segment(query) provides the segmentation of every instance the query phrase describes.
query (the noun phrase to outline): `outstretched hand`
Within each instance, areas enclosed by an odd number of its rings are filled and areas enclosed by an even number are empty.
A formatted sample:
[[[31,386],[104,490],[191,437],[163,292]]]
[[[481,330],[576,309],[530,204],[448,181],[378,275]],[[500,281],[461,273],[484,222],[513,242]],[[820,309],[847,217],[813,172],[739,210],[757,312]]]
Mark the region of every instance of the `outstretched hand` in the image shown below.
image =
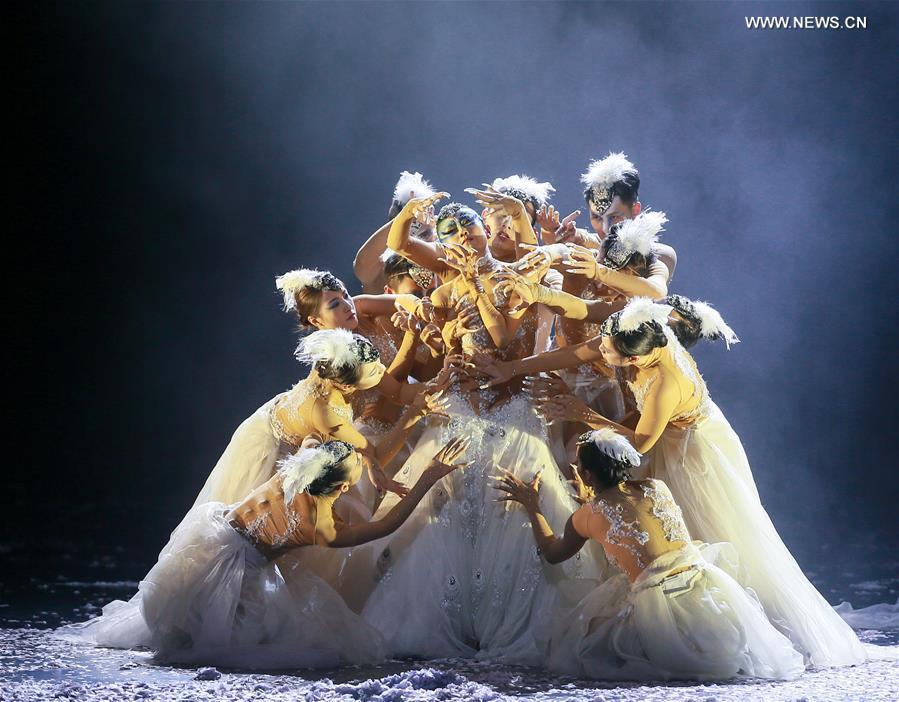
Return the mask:
[[[412,219],[426,226],[433,226],[434,220],[434,207],[435,203],[444,198],[448,198],[450,194],[446,192],[439,192],[425,198],[411,198],[406,204],[403,209],[403,213]]]
[[[387,492],[392,492],[403,498],[409,491],[408,487],[392,479],[387,477],[375,458],[371,455],[366,453],[361,453],[362,459],[366,467],[370,481],[378,491],[379,495],[383,495]]]
[[[528,376],[523,380],[523,387],[530,395],[533,400],[538,402],[554,397],[571,395],[571,389],[563,379],[555,372],[550,372],[544,375]]]
[[[496,273],[494,278],[497,282],[494,288],[494,293],[497,297],[502,296],[508,299],[512,298],[513,294],[517,294],[521,298],[521,303],[513,309],[509,310],[509,314],[515,314],[528,308],[537,301],[539,290],[539,284],[507,268]]]
[[[512,266],[513,270],[533,281],[538,282],[542,279],[553,264],[552,256],[548,250],[542,247],[528,244],[519,244],[519,248],[529,252]]]
[[[569,485],[573,488],[575,501],[582,505],[587,503],[595,498],[595,494],[592,488],[586,485],[583,480],[578,468],[577,464],[570,464],[574,478],[568,481]]]
[[[513,218],[519,218],[522,214],[526,214],[526,210],[523,202],[513,196],[502,193],[490,185],[483,183],[483,189],[470,188],[466,188],[465,192],[471,194],[479,204],[485,208],[486,214],[508,215]]]
[[[477,278],[478,272],[478,264],[479,254],[471,247],[456,243],[448,243],[443,245],[445,255],[438,260],[448,267],[458,271],[463,277],[469,280],[473,280]]]
[[[517,502],[521,504],[529,511],[537,511],[539,503],[539,489],[543,471],[542,467],[530,482],[525,483],[511,472],[505,469],[500,469],[500,475],[493,476],[496,481],[492,487],[505,493],[500,497],[496,498],[496,502]]]
[[[472,463],[470,462],[458,462],[470,445],[470,439],[466,437],[454,437],[437,452],[426,468],[425,474],[435,482],[456,469],[463,469]]]
[[[499,361],[484,352],[476,352],[472,358],[480,374],[489,378],[479,386],[483,390],[491,387],[509,382],[514,376],[511,370],[511,364],[507,362]]]

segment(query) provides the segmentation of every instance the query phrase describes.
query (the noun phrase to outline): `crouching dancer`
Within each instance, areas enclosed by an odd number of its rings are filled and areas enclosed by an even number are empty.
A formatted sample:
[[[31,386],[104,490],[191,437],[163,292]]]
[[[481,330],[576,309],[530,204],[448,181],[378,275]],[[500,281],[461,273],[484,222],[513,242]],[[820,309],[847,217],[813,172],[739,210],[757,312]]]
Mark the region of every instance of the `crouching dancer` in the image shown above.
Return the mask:
[[[590,538],[600,542],[608,558],[624,573],[606,580],[565,616],[554,622],[548,667],[564,673],[601,679],[634,680],[658,679],[720,680],[740,675],[782,679],[795,677],[804,670],[802,655],[772,626],[751,591],[744,590],[724,569],[735,570],[736,553],[728,543],[710,545],[691,541],[688,530],[666,484],[657,479],[629,481],[629,471],[640,464],[640,454],[616,431],[606,428],[582,434],[578,443],[578,461],[583,482],[579,486],[584,505],[569,518],[562,538],[556,538],[538,509],[539,474],[529,485],[506,472],[495,486],[506,493],[500,500],[518,502],[527,510],[537,543],[549,563],[559,563],[575,555]]]
[[[343,441],[304,442],[304,448],[281,461],[277,473],[238,504],[208,503],[193,511],[193,519],[186,519],[173,534],[169,547],[139,586],[142,593],[142,613],[151,632],[152,647],[161,660],[246,668],[329,667],[342,664],[378,662],[384,658],[384,645],[379,633],[354,614],[332,588],[311,572],[282,573],[272,560],[291,549],[314,545],[336,548],[355,546],[390,534],[404,522],[434,483],[464,464],[456,463],[468,446],[468,439],[454,437],[434,457],[408,495],[379,521],[347,526],[333,513],[334,502],[358,479],[363,467],[359,454]]]

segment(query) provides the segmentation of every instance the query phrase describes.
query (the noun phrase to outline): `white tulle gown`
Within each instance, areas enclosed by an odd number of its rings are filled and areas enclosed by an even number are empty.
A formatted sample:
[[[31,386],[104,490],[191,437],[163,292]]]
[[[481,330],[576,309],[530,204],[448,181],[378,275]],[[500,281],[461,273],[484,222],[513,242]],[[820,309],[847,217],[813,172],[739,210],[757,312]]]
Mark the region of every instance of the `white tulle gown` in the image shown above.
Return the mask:
[[[670,423],[656,444],[647,452],[646,465],[651,476],[662,480],[668,485],[693,537],[707,543],[728,542],[735,548],[740,561],[739,582],[755,592],[771,622],[786,635],[813,666],[837,666],[861,663],[869,656],[852,630],[810,583],[782,541],[761,502],[743,446],[721,411],[710,399],[705,385],[689,355],[670,333],[669,345],[678,369],[686,375],[702,395],[698,409],[689,416],[673,419],[681,428]],[[631,384],[640,411],[648,388],[638,384]]]
[[[624,574],[613,576],[580,602],[575,609],[555,622],[549,666],[551,670],[575,676],[607,680],[722,680],[740,676],[781,679],[793,678],[804,672],[803,656],[793,648],[789,640],[772,626],[759,603],[731,577],[737,558],[730,544],[705,545],[697,542],[655,558],[632,584]]]
[[[384,635],[391,655],[424,658],[460,656],[536,665],[545,659],[553,609],[571,607],[599,582],[608,566],[599,548],[583,550],[579,557],[559,566],[547,565],[536,548],[527,516],[508,504],[498,503],[492,477],[502,467],[529,481],[542,468],[541,506],[553,529],[561,530],[576,506],[551,454],[544,425],[525,396],[519,395],[497,410],[477,416],[461,395],[449,395],[451,421],[445,424],[434,422],[427,428],[398,478],[410,484],[451,436],[465,435],[472,439],[466,458],[474,464],[445,478],[433,488],[407,522],[396,533],[376,543],[375,585],[362,616]]]

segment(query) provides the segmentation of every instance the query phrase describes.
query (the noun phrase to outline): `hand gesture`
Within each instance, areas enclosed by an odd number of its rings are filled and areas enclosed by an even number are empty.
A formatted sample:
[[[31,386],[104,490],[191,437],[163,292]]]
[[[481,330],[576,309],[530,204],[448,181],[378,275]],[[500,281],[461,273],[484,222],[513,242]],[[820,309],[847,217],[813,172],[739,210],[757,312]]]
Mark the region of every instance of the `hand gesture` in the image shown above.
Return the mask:
[[[467,467],[472,462],[457,462],[470,445],[470,439],[466,437],[453,437],[433,458],[423,473],[434,482],[444,477],[454,470]]]
[[[435,203],[442,199],[449,197],[449,193],[445,192],[438,192],[431,196],[424,198],[411,198],[406,204],[403,209],[402,214],[427,226],[432,226],[432,222],[434,218],[434,207]]]
[[[473,248],[460,244],[443,244],[445,256],[437,260],[443,263],[448,267],[457,270],[466,280],[475,280],[478,275],[478,261],[479,257],[477,253]]]
[[[544,417],[547,424],[565,421],[574,421],[587,423],[594,418],[595,414],[591,408],[573,395],[565,395],[561,396],[555,396],[539,400],[535,404],[535,410]]]
[[[556,243],[565,243],[582,245],[586,245],[586,240],[581,230],[576,227],[576,218],[581,214],[580,210],[576,210],[561,220],[560,225],[554,234]]]
[[[596,251],[577,245],[569,245],[570,252],[567,264],[566,272],[585,276],[589,279],[594,279],[598,276],[599,268],[603,266],[597,262]]]
[[[507,362],[499,361],[493,358],[488,354],[482,352],[478,352],[474,354],[473,360],[480,374],[487,376],[488,380],[479,386],[484,389],[509,382],[514,377],[511,371],[511,364]]]
[[[414,314],[418,319],[427,324],[435,322],[436,313],[433,303],[429,296],[423,296],[415,305],[415,309]]]
[[[487,184],[483,184],[484,189],[466,188],[465,192],[473,195],[476,201],[485,208],[487,214],[507,215],[515,219],[520,217],[527,212],[523,202],[510,195],[504,194]]]
[[[498,502],[517,502],[523,505],[529,512],[538,510],[539,502],[539,490],[543,469],[541,468],[530,482],[525,483],[511,472],[505,469],[500,469],[500,475],[493,476],[496,481],[492,487],[506,493],[495,500]]]
[[[361,453],[363,462],[366,466],[369,478],[372,483],[378,491],[378,495],[384,495],[387,491],[392,492],[403,498],[409,492],[408,488],[404,485],[386,476],[376,459],[370,452]]]
[[[595,495],[593,489],[585,484],[580,474],[576,464],[570,464],[574,478],[568,482],[574,490],[574,496],[575,501],[582,505],[594,499]]]
[[[405,309],[398,309],[390,318],[390,323],[397,329],[401,331],[414,333],[419,331],[419,320]]]
[[[554,262],[552,256],[548,250],[542,247],[526,244],[519,244],[519,248],[529,252],[516,262],[512,267],[513,270],[535,282],[539,282],[543,278]]]
[[[528,308],[537,301],[539,290],[539,284],[507,268],[496,273],[494,277],[497,282],[493,293],[498,297],[503,296],[510,300],[514,293],[521,297],[521,302],[516,308],[509,311],[511,315]]]
[[[547,232],[551,235],[555,233],[560,226],[560,216],[553,206],[544,204],[539,209],[536,214],[536,222],[540,227],[543,232]]]
[[[448,418],[448,401],[444,394],[444,388],[430,383],[416,395],[411,405],[415,411],[419,413],[422,417],[431,415],[444,418]]]
[[[571,390],[562,378],[554,373],[536,376],[527,376],[523,382],[523,387],[531,396],[535,401],[539,401],[559,396],[567,396],[571,395]]]
[[[421,329],[420,336],[421,342],[429,349],[431,356],[435,358],[445,353],[445,345],[440,327],[432,322],[427,324]]]

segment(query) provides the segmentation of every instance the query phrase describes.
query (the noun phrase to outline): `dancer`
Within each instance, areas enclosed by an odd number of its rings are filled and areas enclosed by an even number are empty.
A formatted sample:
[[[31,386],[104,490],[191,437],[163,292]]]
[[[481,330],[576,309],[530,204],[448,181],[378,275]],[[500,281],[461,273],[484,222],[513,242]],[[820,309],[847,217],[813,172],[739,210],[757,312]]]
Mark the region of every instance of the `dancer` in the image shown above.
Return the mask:
[[[813,666],[851,665],[866,660],[866,653],[854,633],[809,582],[781,540],[760,500],[742,444],[718,407],[713,402],[691,356],[677,340],[668,323],[671,308],[640,297],[607,319],[602,328],[601,351],[610,365],[634,370],[631,386],[640,415],[634,429],[612,422],[571,397],[549,399],[540,406],[548,421],[579,421],[595,428],[611,427],[625,436],[645,456],[648,475],[665,481],[683,511],[685,522],[693,536],[707,542],[731,542],[740,557],[740,583],[756,592],[770,621],[787,636]]]
[[[563,535],[558,539],[539,508],[539,473],[529,484],[506,472],[494,486],[505,494],[499,500],[520,503],[528,513],[537,544],[549,563],[563,562],[578,552],[588,540],[596,540],[623,572],[600,585],[561,620],[555,622],[549,667],[561,673],[607,680],[720,680],[738,676],[784,679],[796,677],[804,670],[802,655],[771,625],[757,601],[726,572],[735,557],[731,545],[694,543],[666,484],[658,479],[630,480],[630,472],[640,465],[641,456],[620,434],[607,428],[586,433],[579,438],[578,463],[588,501],[567,520]]]
[[[379,294],[387,283],[381,266],[383,253],[387,247],[387,238],[392,222],[410,199],[431,197],[435,192],[432,186],[419,172],[411,173],[403,170],[396,184],[388,213],[388,221],[372,234],[360,248],[356,255],[353,266],[354,273],[362,285],[362,292],[368,294]],[[410,235],[425,241],[433,241],[435,236],[433,227],[423,221],[416,221],[411,224]]]
[[[392,655],[423,657],[465,656],[535,665],[544,658],[548,637],[545,628],[555,607],[572,605],[597,582],[607,564],[599,549],[589,550],[562,569],[549,569],[531,543],[519,517],[493,501],[487,477],[501,465],[524,477],[543,467],[544,480],[543,507],[548,519],[559,529],[575,504],[547,444],[546,430],[517,382],[485,392],[460,381],[448,394],[450,424],[428,428],[398,478],[410,481],[436,447],[445,442],[448,431],[472,438],[471,466],[464,474],[451,477],[429,495],[406,525],[383,544],[376,572],[381,577],[365,606],[362,615],[384,635]],[[469,245],[470,250],[448,244],[443,265],[456,268],[458,275],[432,294],[435,309],[445,309],[464,297],[461,347],[468,353],[482,352],[501,358],[519,357],[534,348],[534,309],[513,312],[493,299],[494,274],[504,266],[490,256],[481,217],[471,209],[459,205],[437,229]]]
[[[285,552],[315,544],[333,549],[361,544],[388,534],[402,523],[434,483],[463,464],[457,462],[468,444],[464,438],[455,438],[437,452],[410,493],[380,521],[347,527],[334,513],[334,503],[358,477],[362,470],[360,456],[346,443],[332,440],[314,448],[310,446],[281,461],[278,473],[236,505],[211,502],[196,510],[173,534],[168,550],[140,584],[143,600],[141,609],[149,629],[151,646],[160,659],[171,662],[222,665],[254,669],[332,666],[351,663],[375,663],[384,659],[383,645],[377,633],[349,610],[337,593],[313,574],[298,567],[285,574],[273,560]]]

